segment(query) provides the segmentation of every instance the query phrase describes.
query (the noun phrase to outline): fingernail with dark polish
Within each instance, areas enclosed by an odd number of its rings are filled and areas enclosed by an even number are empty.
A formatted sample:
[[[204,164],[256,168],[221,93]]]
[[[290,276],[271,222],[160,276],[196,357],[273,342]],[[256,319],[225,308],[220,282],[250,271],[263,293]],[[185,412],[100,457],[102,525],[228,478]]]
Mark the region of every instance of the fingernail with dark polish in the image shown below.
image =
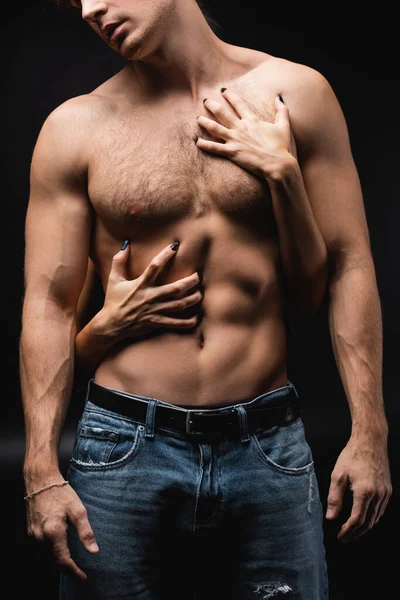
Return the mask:
[[[206,97],[203,101],[203,105],[207,99]]]
[[[201,312],[199,313],[198,313],[196,317],[197,321],[198,324],[201,320],[203,316],[203,313]]]
[[[228,89],[224,87],[222,87],[220,91],[221,91],[221,93],[225,91],[226,90]]]
[[[121,250],[125,250],[127,247],[130,241],[128,239],[124,241],[121,247]]]
[[[284,101],[282,95],[279,93],[277,94],[281,102],[284,103]]]
[[[171,245],[171,249],[176,250],[177,250],[179,246],[179,242],[177,241],[175,242]]]

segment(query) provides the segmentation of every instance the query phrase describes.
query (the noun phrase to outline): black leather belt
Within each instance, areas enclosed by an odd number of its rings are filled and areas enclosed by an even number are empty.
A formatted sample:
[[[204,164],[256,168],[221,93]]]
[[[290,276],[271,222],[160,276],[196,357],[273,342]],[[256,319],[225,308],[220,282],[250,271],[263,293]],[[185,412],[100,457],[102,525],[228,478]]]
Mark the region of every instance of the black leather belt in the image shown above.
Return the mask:
[[[224,435],[236,435],[240,430],[239,413],[235,407],[212,409],[188,409],[180,407],[170,407],[158,403],[156,407],[154,429],[164,427],[195,438]],[[290,422],[300,416],[299,398],[292,387],[288,386],[276,397],[269,400],[267,405],[250,407],[243,406],[247,414],[248,432],[252,433],[261,428],[265,428]],[[148,401],[127,396],[98,385],[91,380],[87,400],[96,405],[145,424],[148,405]]]

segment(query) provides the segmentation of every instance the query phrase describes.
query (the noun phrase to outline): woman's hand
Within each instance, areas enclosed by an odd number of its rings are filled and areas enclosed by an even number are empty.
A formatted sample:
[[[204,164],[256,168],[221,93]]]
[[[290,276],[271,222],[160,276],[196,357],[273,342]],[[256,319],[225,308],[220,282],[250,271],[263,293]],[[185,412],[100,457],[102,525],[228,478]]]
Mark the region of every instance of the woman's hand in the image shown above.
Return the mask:
[[[168,316],[169,312],[181,311],[200,302],[202,298],[202,292],[194,287],[201,281],[197,272],[171,283],[160,285],[155,285],[156,280],[166,263],[175,255],[176,251],[169,245],[154,257],[141,276],[133,280],[126,280],[125,269],[129,253],[129,244],[125,243],[122,247],[127,246],[114,256],[106,290],[104,305],[97,317],[97,332],[110,338],[115,342],[127,338],[136,337],[163,327],[180,329],[193,327],[198,323],[200,307],[196,315],[186,318],[178,318],[174,316]]]
[[[296,153],[294,139],[291,132],[288,109],[278,94],[275,100],[275,122],[271,123],[260,119],[249,109],[245,103],[235,92],[222,88],[221,93],[237,114],[237,116],[227,106],[209,98],[205,99],[204,106],[215,117],[215,121],[202,115],[197,118],[198,124],[215,137],[223,140],[223,142],[210,141],[199,138],[196,143],[199,148],[208,152],[225,156],[240,166],[260,177],[267,178],[274,178],[276,172],[285,167],[286,163],[295,161]]]

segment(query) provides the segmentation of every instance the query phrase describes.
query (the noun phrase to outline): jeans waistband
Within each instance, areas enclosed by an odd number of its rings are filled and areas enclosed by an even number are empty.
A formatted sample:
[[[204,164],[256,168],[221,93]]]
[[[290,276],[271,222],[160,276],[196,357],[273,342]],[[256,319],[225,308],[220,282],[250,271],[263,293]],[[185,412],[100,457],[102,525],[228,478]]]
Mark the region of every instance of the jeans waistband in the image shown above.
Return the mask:
[[[249,441],[251,433],[258,429],[288,423],[300,416],[300,410],[297,392],[291,383],[262,394],[251,399],[217,408],[202,407],[198,405],[189,409],[162,401],[155,398],[125,393],[115,389],[101,386],[90,379],[86,403],[86,408],[91,409],[96,406],[98,410],[106,410],[117,413],[145,425],[145,437],[153,438],[156,430],[164,428],[197,440],[223,436],[235,435],[240,431],[242,441]]]
[[[211,411],[221,411],[228,410],[240,404],[245,407],[260,406],[270,402],[275,399],[283,397],[294,391],[296,397],[299,401],[299,396],[295,386],[289,379],[287,384],[263,393],[257,396],[243,399],[228,404],[211,406],[207,405],[191,405],[175,404],[169,403],[158,398],[152,397],[126,392],[112,387],[102,386],[104,389],[109,390],[116,394],[126,397],[143,401],[145,402],[154,401],[158,404],[179,410],[197,410],[202,412]],[[94,378],[88,381],[86,400],[89,398],[90,386],[94,382]]]

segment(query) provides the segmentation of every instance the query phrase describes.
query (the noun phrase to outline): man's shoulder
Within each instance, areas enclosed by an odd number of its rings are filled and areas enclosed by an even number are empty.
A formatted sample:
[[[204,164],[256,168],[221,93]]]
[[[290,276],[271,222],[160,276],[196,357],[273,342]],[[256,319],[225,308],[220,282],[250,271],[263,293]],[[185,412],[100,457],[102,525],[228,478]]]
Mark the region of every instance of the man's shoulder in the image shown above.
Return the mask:
[[[312,66],[277,56],[266,55],[268,57],[263,66],[264,71],[260,74],[264,79],[268,89],[273,94],[280,93],[289,111],[291,128],[299,148],[304,151],[314,146],[317,138],[326,141],[335,129],[341,128],[343,124],[343,114],[334,90],[325,75]]]
[[[97,129],[100,123],[104,123],[104,119],[112,112],[115,104],[115,97],[118,96],[122,71],[119,71],[101,83],[90,91],[86,93],[69,98],[54,108],[48,116],[47,119],[61,128],[65,127],[71,131],[79,132],[86,134],[92,130]]]
[[[274,85],[280,89],[282,94],[286,91],[290,93],[314,91],[318,88],[326,87],[329,83],[326,78],[325,75],[312,66],[277,56],[266,54],[266,59],[263,64],[265,75],[273,81]]]
[[[105,110],[104,103],[104,99],[94,91],[69,98],[54,108],[48,115],[44,123],[61,129],[65,128],[70,131],[82,131],[82,128],[89,128],[92,123],[98,120],[100,113]]]
[[[61,173],[84,172],[87,166],[91,142],[95,128],[95,123],[99,121],[99,112],[101,108],[98,98],[87,94],[69,98],[54,108],[48,115],[43,122],[34,145],[32,161],[33,169],[47,169],[46,165],[51,165],[51,169]]]

